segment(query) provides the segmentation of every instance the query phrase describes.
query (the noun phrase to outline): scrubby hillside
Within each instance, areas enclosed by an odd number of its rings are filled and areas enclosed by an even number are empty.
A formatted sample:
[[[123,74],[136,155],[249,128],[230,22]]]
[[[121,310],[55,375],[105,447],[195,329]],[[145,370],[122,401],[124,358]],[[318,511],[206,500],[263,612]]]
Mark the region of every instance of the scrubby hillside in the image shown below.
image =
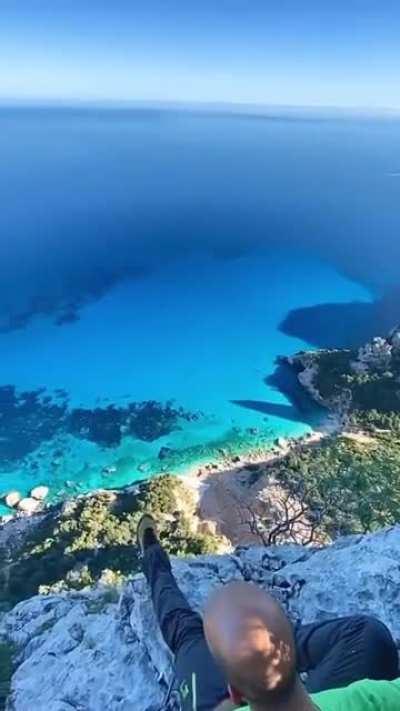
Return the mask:
[[[166,475],[127,489],[118,491],[103,491],[71,500],[62,505],[50,508],[46,513],[31,519],[22,519],[6,524],[0,532],[0,604],[5,609],[35,594],[82,588],[102,580],[117,583],[138,570],[138,558],[135,544],[137,523],[144,510],[151,510],[159,521],[161,539],[170,553],[183,555],[216,552],[220,546],[220,538],[200,531],[199,521],[194,515],[195,503],[189,491],[178,478]]]
[[[298,354],[289,360],[299,371],[299,380],[315,399],[327,407],[343,414],[351,414],[353,422],[370,423],[374,425],[384,424],[385,426],[393,424],[399,432],[400,416],[400,329],[396,328],[386,338],[377,337],[358,349],[351,350],[341,349],[323,350]],[[373,416],[368,415],[372,412]]]

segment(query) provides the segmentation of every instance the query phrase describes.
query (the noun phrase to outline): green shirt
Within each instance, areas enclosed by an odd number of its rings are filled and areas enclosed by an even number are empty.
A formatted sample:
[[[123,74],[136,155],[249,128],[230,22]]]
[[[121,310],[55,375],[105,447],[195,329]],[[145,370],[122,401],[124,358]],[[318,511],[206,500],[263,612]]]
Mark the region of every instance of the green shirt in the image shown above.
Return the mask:
[[[365,680],[351,684],[347,687],[339,689],[327,691],[312,695],[313,701],[321,711],[400,711],[400,679],[393,682],[387,681],[377,681]]]
[[[354,683],[344,688],[325,691],[320,693],[311,695],[313,701],[319,711],[400,711],[400,679],[392,682],[386,681],[377,681],[365,680]],[[241,710],[242,711],[250,711],[250,706]]]

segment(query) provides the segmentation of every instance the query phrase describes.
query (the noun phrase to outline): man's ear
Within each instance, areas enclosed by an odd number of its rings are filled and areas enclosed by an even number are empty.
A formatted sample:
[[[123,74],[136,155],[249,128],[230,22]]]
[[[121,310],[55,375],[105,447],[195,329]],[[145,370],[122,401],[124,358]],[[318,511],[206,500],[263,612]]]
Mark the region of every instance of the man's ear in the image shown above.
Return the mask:
[[[234,687],[229,684],[228,687],[230,697],[235,705],[237,706],[241,706],[243,704],[244,700],[242,694]]]

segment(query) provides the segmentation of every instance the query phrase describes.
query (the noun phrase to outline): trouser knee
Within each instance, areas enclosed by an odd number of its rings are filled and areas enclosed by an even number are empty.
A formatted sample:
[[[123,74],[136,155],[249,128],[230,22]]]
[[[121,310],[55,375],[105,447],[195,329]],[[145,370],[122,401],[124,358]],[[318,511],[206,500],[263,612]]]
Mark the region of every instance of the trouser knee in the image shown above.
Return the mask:
[[[371,668],[369,676],[375,675],[379,678],[394,678],[398,677],[399,660],[397,647],[389,630],[385,624],[375,617],[367,615],[358,615],[353,620],[355,635],[361,642],[361,646],[368,659]]]
[[[392,650],[396,650],[396,646],[388,627],[376,617],[368,615],[357,615],[349,619],[351,620],[356,630],[361,630],[364,636],[367,638],[370,643],[380,647]]]
[[[188,610],[181,610],[177,611],[173,611],[162,620],[161,625],[161,629],[163,636],[172,652],[176,655],[184,646],[204,637],[203,625],[201,617],[195,612]]]

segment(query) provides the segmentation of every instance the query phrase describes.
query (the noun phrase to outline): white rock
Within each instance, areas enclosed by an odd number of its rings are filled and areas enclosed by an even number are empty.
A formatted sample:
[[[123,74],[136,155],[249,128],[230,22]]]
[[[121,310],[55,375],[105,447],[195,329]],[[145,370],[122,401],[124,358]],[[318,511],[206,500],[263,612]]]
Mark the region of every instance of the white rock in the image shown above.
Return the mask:
[[[20,502],[21,498],[21,494],[17,491],[10,491],[4,498],[4,500],[7,506],[11,508],[16,507],[19,502]]]
[[[399,350],[400,348],[400,328],[396,328],[391,332],[390,337],[390,341],[392,346],[394,350]]]
[[[358,350],[358,359],[361,363],[366,364],[368,368],[384,370],[389,367],[392,356],[392,345],[385,339],[381,337],[377,337]]]
[[[89,592],[35,597],[19,604],[0,621],[0,635],[16,645],[18,665],[12,680],[12,692],[9,708],[15,711],[66,711],[73,708],[88,711],[151,711],[161,706],[172,675],[171,656],[164,644],[155,618],[147,585],[142,576],[136,576],[125,588],[117,604],[113,588],[96,589]],[[174,572],[181,588],[195,608],[201,610],[211,591],[232,579],[252,580],[281,600],[292,619],[307,622],[338,615],[361,613],[376,615],[389,627],[395,639],[400,640],[400,525],[375,534],[345,538],[324,549],[308,549],[294,545],[242,548],[235,555],[209,556],[172,560]]]
[[[325,406],[327,404],[321,396],[317,388],[314,383],[318,374],[318,367],[316,363],[307,358],[304,364],[304,369],[298,373],[298,379],[301,385],[308,391],[312,398],[321,404]]]
[[[41,503],[36,499],[29,497],[27,497],[20,500],[18,504],[18,509],[26,513],[30,514],[34,513],[40,509]]]
[[[44,500],[48,495],[49,491],[49,488],[45,486],[39,486],[32,489],[30,495],[32,498],[40,501]]]

